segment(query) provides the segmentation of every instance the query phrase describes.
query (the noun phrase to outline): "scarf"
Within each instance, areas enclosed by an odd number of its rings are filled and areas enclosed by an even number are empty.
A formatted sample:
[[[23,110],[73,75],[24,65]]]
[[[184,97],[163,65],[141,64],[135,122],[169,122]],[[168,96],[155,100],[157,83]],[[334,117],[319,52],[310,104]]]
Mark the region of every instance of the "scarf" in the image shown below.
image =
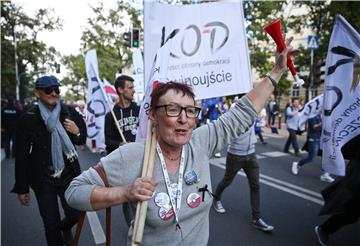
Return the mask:
[[[51,133],[51,154],[53,167],[55,171],[52,177],[60,177],[65,165],[64,163],[63,154],[64,153],[67,159],[71,162],[78,156],[74,146],[71,141],[63,126],[60,122],[59,117],[60,117],[61,105],[59,101],[57,103],[55,107],[51,112],[45,107],[43,103],[39,99],[39,107],[41,116],[44,121],[48,131]]]

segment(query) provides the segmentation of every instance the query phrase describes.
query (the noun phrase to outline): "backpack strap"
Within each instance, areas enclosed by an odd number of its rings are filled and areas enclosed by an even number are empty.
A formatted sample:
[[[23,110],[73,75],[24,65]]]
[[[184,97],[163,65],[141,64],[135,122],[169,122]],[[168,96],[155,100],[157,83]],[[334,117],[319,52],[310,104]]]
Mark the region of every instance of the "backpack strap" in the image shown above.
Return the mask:
[[[78,223],[76,229],[75,236],[72,242],[72,246],[77,246],[80,236],[85,217],[86,213],[85,211],[82,211],[78,220]],[[110,246],[111,226],[111,207],[107,207],[109,208],[106,208],[106,246]],[[103,167],[99,164],[98,164],[93,167],[97,172],[101,178],[104,183],[105,187],[110,187],[106,174]]]

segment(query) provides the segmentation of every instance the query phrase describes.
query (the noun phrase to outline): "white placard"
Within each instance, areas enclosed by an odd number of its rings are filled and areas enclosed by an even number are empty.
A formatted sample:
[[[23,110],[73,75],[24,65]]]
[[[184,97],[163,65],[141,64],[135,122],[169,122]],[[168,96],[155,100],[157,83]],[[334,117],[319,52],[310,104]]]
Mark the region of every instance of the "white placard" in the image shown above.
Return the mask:
[[[163,27],[165,30],[165,40],[174,29],[180,30],[174,38],[168,65],[168,79],[189,84],[194,88],[197,99],[244,93],[248,92],[252,86],[248,47],[245,33],[242,1],[210,3],[186,5],[171,5],[158,3],[150,1],[145,1],[144,14],[144,21],[145,33],[144,37],[145,65],[145,81],[149,81],[149,75],[155,54],[160,47]]]

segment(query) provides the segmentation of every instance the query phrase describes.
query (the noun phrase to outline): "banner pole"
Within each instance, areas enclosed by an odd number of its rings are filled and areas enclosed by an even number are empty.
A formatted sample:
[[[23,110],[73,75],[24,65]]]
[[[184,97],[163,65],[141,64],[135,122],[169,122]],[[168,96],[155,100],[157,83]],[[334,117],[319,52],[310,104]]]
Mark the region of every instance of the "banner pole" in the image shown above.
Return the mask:
[[[103,95],[109,109],[113,118],[117,129],[119,133],[122,140],[122,142],[127,143],[127,142],[124,136],[119,124],[112,108],[111,107],[111,106],[106,93],[102,85],[98,79],[98,82],[101,89],[101,91]]]
[[[142,173],[142,177],[147,177],[151,178],[153,175],[155,156],[156,145],[157,141],[155,132],[152,132],[152,125],[149,121],[147,132],[147,136],[145,149],[144,163]],[[132,245],[140,245],[142,242],[144,228],[146,216],[147,211],[148,201],[141,201],[143,202],[138,202],[136,212],[134,228],[133,233]]]

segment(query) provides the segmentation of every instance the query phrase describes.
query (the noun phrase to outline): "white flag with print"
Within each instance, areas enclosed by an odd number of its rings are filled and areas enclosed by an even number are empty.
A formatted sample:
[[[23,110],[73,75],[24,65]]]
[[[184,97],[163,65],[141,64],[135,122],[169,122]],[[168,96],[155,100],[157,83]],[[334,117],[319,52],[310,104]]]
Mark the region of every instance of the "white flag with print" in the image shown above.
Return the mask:
[[[360,75],[360,36],[346,20],[341,16],[337,16],[331,37],[326,62],[326,70],[324,94],[324,107],[323,128],[321,140],[323,149],[322,167],[327,172],[341,176],[345,175],[345,162],[341,151],[341,147],[354,137],[360,134],[360,88],[359,83]]]
[[[310,118],[314,117],[319,114],[323,111],[323,94],[320,95],[314,98],[305,104],[303,108],[299,111],[299,118],[298,127],[300,130],[304,130],[305,128],[305,122]]]
[[[86,120],[87,132],[88,138],[96,140],[96,146],[99,151],[105,150],[104,127],[105,114],[109,111],[106,100],[108,99],[103,96],[106,95],[104,88],[104,82],[99,78],[98,69],[98,63],[96,54],[96,50],[91,50],[86,53],[85,63],[88,82],[87,104],[86,115]]]
[[[174,31],[170,36],[168,40],[164,44],[164,45],[159,48],[154,59],[151,75],[146,87],[144,99],[142,103],[140,108],[139,119],[139,125],[137,130],[136,141],[141,141],[142,139],[146,139],[147,129],[147,125],[149,120],[148,116],[149,116],[151,98],[151,94],[154,87],[156,87],[158,82],[167,82],[168,63],[170,55],[170,51],[172,39],[176,34]],[[164,29],[163,31],[163,38],[164,36]]]

